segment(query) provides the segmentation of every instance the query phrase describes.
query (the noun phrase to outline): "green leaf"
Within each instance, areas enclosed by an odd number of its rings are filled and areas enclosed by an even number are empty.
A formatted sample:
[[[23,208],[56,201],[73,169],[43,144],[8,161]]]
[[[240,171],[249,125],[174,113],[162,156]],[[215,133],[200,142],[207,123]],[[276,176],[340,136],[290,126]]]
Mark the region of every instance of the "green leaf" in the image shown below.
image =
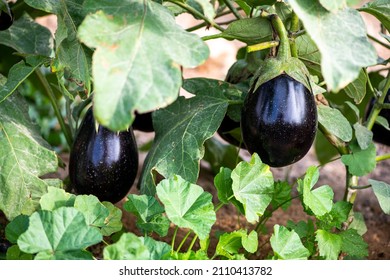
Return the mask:
[[[348,229],[348,230],[340,232],[340,236],[342,240],[341,250],[351,256],[358,257],[367,257],[368,255],[368,245],[355,229]]]
[[[246,251],[253,253],[257,250],[258,246],[258,237],[256,231],[252,231],[248,234],[246,230],[242,229],[239,230],[222,234],[219,238],[219,240],[215,251],[216,255],[225,257],[228,259],[234,259],[235,255],[239,254],[240,249],[245,248]]]
[[[298,181],[299,187],[299,191],[303,196],[303,200],[304,206],[312,211],[316,217],[322,216],[331,211],[333,204],[333,190],[329,186],[325,185],[317,188],[313,190],[314,185],[317,183],[319,176],[319,172],[318,167],[312,166],[307,169],[306,174],[303,181],[301,180]]]
[[[321,76],[321,55],[316,45],[310,37],[309,35],[305,34],[295,39],[296,44],[298,52],[298,56],[300,60],[302,60],[308,69],[310,73],[316,76]]]
[[[349,101],[345,101],[345,103],[353,112],[356,117],[357,120],[359,120],[360,116],[360,111],[358,107],[356,105]]]
[[[334,158],[335,156],[339,155],[338,151],[337,150],[328,140],[322,133],[322,132],[318,130],[316,136],[314,145],[315,149],[315,153],[320,164],[322,165],[328,162]]]
[[[139,228],[147,233],[154,231],[161,236],[165,236],[168,232],[170,221],[162,214],[166,211],[153,196],[142,195],[138,195],[130,194],[128,197],[128,201],[126,201],[124,205],[124,209],[134,214],[138,218],[136,223]]]
[[[360,7],[359,11],[363,11],[368,13],[376,17],[384,26],[389,32],[390,30],[390,3],[386,0],[377,0],[375,1],[371,1],[367,3],[361,8]]]
[[[296,0],[290,0],[289,3],[302,22],[306,30],[317,46],[321,54],[321,69],[329,90],[336,92],[358,78],[361,68],[377,64],[377,55],[375,50],[368,40],[366,33],[366,26],[361,16],[355,9],[347,8],[332,12],[327,11],[318,1]],[[335,30],[340,30],[343,32],[335,32]]]
[[[20,18],[15,21],[12,26],[8,30],[0,32],[0,44],[2,44],[10,47],[22,54],[30,54],[41,55],[47,57],[51,56],[52,50],[51,33],[47,28],[37,23],[27,14],[23,14]]]
[[[367,232],[367,227],[365,223],[363,214],[359,212],[354,212],[353,215],[353,219],[349,226],[350,229],[355,229],[358,233],[358,234],[362,236],[363,235]]]
[[[209,52],[207,45],[196,35],[187,32],[177,25],[173,16],[165,7],[152,1],[136,0],[95,1],[87,0],[85,5],[91,13],[84,20],[78,31],[79,38],[87,45],[95,49],[93,56],[92,72],[94,80],[94,110],[96,118],[99,122],[113,130],[126,130],[130,125],[135,117],[131,114],[135,109],[140,113],[167,106],[177,99],[182,80],[180,65],[184,67],[194,67],[202,63],[208,58]]]
[[[316,231],[316,240],[318,244],[319,254],[322,258],[323,257],[328,260],[337,260],[342,248],[342,239],[339,235],[320,229]]]
[[[376,159],[375,161],[376,153],[376,147],[372,142],[367,149],[363,150],[359,147],[357,143],[354,142],[349,145],[352,153],[347,155],[343,155],[341,158],[342,162],[349,167],[349,172],[353,175],[359,176],[363,176],[370,173],[371,171],[375,169],[376,165]]]
[[[346,7],[346,0],[319,0],[319,1],[324,8],[331,12],[336,12],[341,9]]]
[[[18,247],[24,252],[32,254],[38,253],[37,259],[70,259],[87,258],[92,259],[92,255],[83,253],[82,250],[87,247],[98,243],[102,240],[102,236],[98,229],[94,228],[88,226],[82,213],[75,209],[70,207],[62,207],[52,211],[40,210],[31,215],[29,219],[29,227],[18,239]]]
[[[184,180],[180,176],[176,175],[172,177],[174,178],[162,180],[157,187],[157,195],[165,207],[166,213],[169,219],[179,227],[189,228],[195,232],[201,240],[208,237],[212,226],[216,220],[216,216],[212,202],[212,195],[204,191],[202,187],[196,185]]]
[[[222,38],[229,40],[233,40],[235,39],[243,42],[249,45],[257,44],[263,42],[270,41],[272,38],[272,28],[269,20],[265,18],[259,17],[253,18],[248,18],[237,20],[229,24],[228,28],[222,32]]]
[[[19,86],[40,66],[48,59],[44,57],[40,57],[37,59],[32,59],[25,61],[27,62],[21,61],[13,65],[9,71],[7,81],[5,85],[0,88],[0,104],[13,93],[14,93]],[[32,65],[27,63],[31,61]]]
[[[379,202],[379,204],[385,214],[390,215],[390,185],[384,182],[379,181],[371,179],[367,181],[372,185],[373,191]]]
[[[102,204],[108,209],[109,213],[107,217],[105,218],[103,227],[102,225],[101,228],[101,233],[105,236],[109,236],[116,232],[120,231],[121,230],[123,226],[122,221],[122,210],[117,207],[111,203],[103,200]]]
[[[328,106],[320,105],[316,108],[318,108],[318,122],[322,125],[331,133],[342,140],[347,142],[351,140],[353,135],[352,127],[348,121],[338,109],[335,109]]]
[[[17,94],[13,94],[0,104],[0,164],[1,168],[0,179],[0,208],[6,215],[7,219],[11,220],[20,214],[30,214],[37,208],[40,197],[47,192],[47,187],[51,185],[58,185],[59,180],[53,180],[41,179],[40,177],[46,174],[57,171],[58,163],[56,153],[48,148],[48,144],[43,140],[37,127],[29,120],[27,105],[21,96]]]
[[[91,226],[98,227],[103,227],[105,224],[105,219],[108,217],[109,213],[108,209],[100,202],[98,198],[92,195],[78,195],[75,200],[74,208],[83,213],[87,224]]]
[[[150,259],[150,253],[148,249],[148,246],[144,244],[144,240],[132,233],[123,233],[120,238],[119,241],[113,244],[106,246],[103,251],[103,256],[105,260],[146,260]]]
[[[366,94],[366,85],[368,80],[365,72],[362,68],[359,73],[358,77],[344,88],[343,91],[345,91],[346,95],[352,98],[356,104],[360,104],[364,98]]]
[[[272,205],[275,209],[279,206],[284,210],[288,210],[287,209],[291,204],[291,193],[292,189],[288,182],[284,181],[278,181],[274,183],[274,192],[271,203]]]
[[[77,29],[88,12],[84,6],[85,0],[54,1],[50,0],[26,0],[25,2],[32,7],[57,15],[57,27],[55,35],[55,52],[56,56],[52,66],[52,71],[61,71],[64,69],[68,71],[73,79],[77,80],[79,84],[83,83],[86,89],[90,92],[91,86],[91,81],[90,77],[91,69],[91,58],[92,54],[90,50],[77,39]]]
[[[8,260],[31,260],[33,259],[33,255],[24,253],[25,252],[20,251],[19,247],[16,245],[14,245],[7,249],[6,258]]]
[[[287,228],[296,232],[300,238],[304,246],[305,247],[309,250],[310,254],[310,255],[314,255],[316,251],[315,236],[315,230],[313,222],[311,219],[308,219],[307,222],[301,221],[295,224],[295,223],[289,220],[287,223]]]
[[[56,188],[54,187],[48,187],[47,193],[42,196],[39,202],[41,209],[41,210],[45,210],[52,211],[58,208],[66,206],[73,206],[76,198],[75,194],[71,194],[64,191],[66,190]]]
[[[278,225],[274,225],[274,232],[270,239],[271,246],[274,252],[275,256],[279,259],[286,259],[284,260],[293,259],[302,259],[302,260],[306,259],[310,256],[310,252],[303,245],[298,235],[294,230],[290,231],[286,227]]]
[[[381,116],[377,116],[376,121],[375,119],[375,123],[379,124],[380,125],[385,128],[385,129],[390,130],[389,123],[387,119]]]
[[[224,83],[216,80],[196,78],[187,80],[184,82],[184,89],[197,95],[188,99],[181,97],[175,102],[166,108],[158,110],[153,114],[155,129],[155,136],[153,146],[145,160],[140,183],[142,193],[149,195],[155,195],[155,182],[154,184],[152,173],[156,172],[167,178],[175,174],[179,175],[186,180],[190,182],[195,183],[198,177],[200,160],[204,154],[204,149],[203,145],[206,140],[212,137],[219,127],[226,112],[228,101],[224,95],[233,89],[228,83]]]
[[[258,155],[254,153],[251,158],[250,162],[240,162],[232,172],[231,177],[233,181],[233,192],[236,199],[243,204],[245,211],[245,216],[249,223],[254,223],[258,221],[259,216],[263,215],[268,205],[271,203],[274,192],[274,183],[273,176],[268,165],[262,163]]]
[[[222,167],[221,166],[219,173],[215,176],[214,180],[214,184],[218,192],[217,194],[218,196],[219,201],[223,202],[224,204],[228,204],[230,199],[233,195],[232,185],[233,181],[232,182],[231,176],[232,170],[228,168]]]
[[[216,14],[214,8],[212,4],[209,0],[186,0],[187,4],[192,7],[199,11],[201,13],[211,22],[213,22]]]
[[[372,143],[373,135],[372,131],[368,130],[367,127],[364,126],[359,123],[355,123],[353,126],[354,130],[355,130],[355,134],[359,147],[363,150],[367,149],[370,145]]]
[[[349,215],[353,205],[351,203],[344,201],[337,201],[337,202],[333,204],[331,211],[320,217],[318,217],[317,226],[317,228],[325,229],[326,230],[330,230],[334,227],[341,230],[344,222],[347,222]]]
[[[5,229],[5,233],[7,240],[11,242],[12,243],[17,243],[19,236],[27,230],[29,226],[29,217],[25,215],[20,215],[16,217],[9,223],[8,223]]]
[[[152,238],[147,236],[145,237],[140,237],[140,240],[144,242],[142,243],[147,247],[150,254],[149,258],[147,259],[154,260],[159,260],[164,259],[167,254],[171,251],[171,246],[167,243],[155,240]]]
[[[205,154],[203,159],[209,163],[214,174],[218,173],[219,169],[223,166],[223,167],[227,167],[233,169],[235,166],[237,160],[241,161],[241,157],[238,154],[238,150],[235,146],[231,145],[227,145],[222,143],[213,137],[206,141],[204,145],[205,149]]]

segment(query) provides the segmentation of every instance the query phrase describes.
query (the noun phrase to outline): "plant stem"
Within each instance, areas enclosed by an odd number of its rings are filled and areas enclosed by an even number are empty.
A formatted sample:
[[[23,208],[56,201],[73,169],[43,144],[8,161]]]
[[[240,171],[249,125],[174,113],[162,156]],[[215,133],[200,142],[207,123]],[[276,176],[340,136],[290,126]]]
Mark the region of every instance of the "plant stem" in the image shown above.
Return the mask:
[[[192,230],[190,230],[185,236],[179,245],[177,249],[177,252],[179,252],[184,244],[188,237],[192,232]]]
[[[216,39],[223,38],[223,34],[221,33],[217,33],[219,34],[216,34],[204,36],[201,38],[204,42],[205,41],[213,39]]]
[[[353,186],[349,187],[352,189],[356,189],[357,190],[370,188],[373,186],[371,185],[366,185],[364,186]]]
[[[205,16],[201,13],[197,11],[197,10],[186,4],[182,2],[173,0],[168,0],[166,1],[174,4],[188,11],[189,13],[198,18],[200,18],[206,22],[211,26],[212,26],[222,32],[224,31],[224,28],[223,28],[216,23],[212,21],[211,21]]]
[[[188,253],[191,249],[192,250],[193,247],[198,237],[198,235],[195,235],[191,242],[191,243],[187,251]]]
[[[262,50],[267,49],[278,46],[279,44],[279,42],[277,41],[267,41],[269,42],[265,42],[249,46],[247,46],[247,51],[248,53]]]
[[[177,235],[178,230],[178,226],[176,226],[175,231],[174,231],[171,243],[171,253],[175,252],[174,251],[175,240]]]
[[[56,100],[54,93],[46,78],[39,69],[36,69],[35,72],[45,91],[49,99],[59,123],[68,145],[71,147],[73,143],[73,138],[68,127],[65,122],[63,118],[57,103]]]
[[[390,70],[387,75],[386,82],[382,90],[382,93],[380,97],[376,99],[376,101],[368,117],[367,123],[366,125],[367,129],[371,130],[375,122],[375,121],[379,114],[382,108],[388,91],[390,87]]]
[[[229,9],[234,15],[237,19],[242,19],[242,17],[238,11],[234,6],[232,2],[229,0],[223,0],[223,1]]]
[[[277,56],[278,59],[286,60],[291,57],[291,53],[289,41],[287,32],[285,27],[282,21],[279,16],[275,14],[272,14],[267,17],[271,20],[271,22],[273,27],[278,35],[280,41],[279,44]]]
[[[373,36],[368,34],[367,37],[368,35],[368,39],[369,38],[375,42],[388,49],[390,49],[390,45],[383,42]]]
[[[291,24],[290,31],[291,33],[295,33],[299,31],[299,19],[295,12],[292,12]],[[290,42],[291,54],[294,57],[298,57],[298,52],[295,40],[293,37]]]
[[[196,25],[192,27],[186,29],[187,32],[191,32],[199,29],[203,27],[205,27],[210,24],[207,22],[203,22],[201,23]],[[231,14],[231,12],[230,10],[219,13],[215,17],[215,19],[226,15]],[[223,25],[223,23],[218,23],[218,25]],[[241,10],[241,8],[236,9],[239,10]]]
[[[375,158],[376,162],[379,162],[385,160],[390,159],[390,153],[388,154],[386,154],[378,156]]]
[[[319,129],[327,139],[338,151],[340,155],[350,154],[349,153],[349,149],[346,144],[346,143],[341,140],[328,131],[321,123],[318,123],[318,127]]]

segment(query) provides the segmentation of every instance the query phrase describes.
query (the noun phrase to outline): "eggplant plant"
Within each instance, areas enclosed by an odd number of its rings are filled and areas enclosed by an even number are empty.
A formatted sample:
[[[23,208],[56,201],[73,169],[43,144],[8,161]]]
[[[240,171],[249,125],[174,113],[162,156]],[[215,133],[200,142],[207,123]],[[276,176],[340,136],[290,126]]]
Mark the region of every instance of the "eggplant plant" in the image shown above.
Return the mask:
[[[0,0],[0,211],[6,222],[0,226],[1,258],[6,259],[227,259],[231,260],[264,258],[275,259],[363,259],[369,256],[368,245],[364,238],[366,224],[356,206],[356,198],[363,189],[371,189],[384,213],[390,215],[390,182],[369,179],[367,184],[361,179],[375,172],[378,162],[389,160],[390,155],[377,148],[375,127],[379,125],[390,131],[388,120],[382,114],[390,109],[385,97],[390,87],[389,56],[380,58],[372,42],[390,50],[389,30],[390,4],[387,0],[374,0],[362,5],[355,1],[202,0],[78,0],[62,1],[40,0]],[[207,63],[210,53],[208,40],[240,41],[245,46],[237,51],[237,59],[223,80],[206,77],[184,78],[186,70]],[[311,148],[319,163],[307,168],[300,178],[275,179],[274,170],[301,162]],[[344,167],[345,181],[342,186],[317,185],[325,165],[338,160]],[[238,218],[245,221],[235,229],[217,233],[218,213],[232,206]],[[307,219],[270,224],[278,209],[288,210],[293,203],[301,205]],[[140,165],[134,130],[154,136],[145,159]],[[201,161],[209,164],[213,173],[212,191],[200,183]],[[368,34],[363,13],[372,14],[382,27],[378,34]],[[192,26],[184,28],[177,20],[180,14],[189,14],[199,21]],[[54,34],[37,19],[54,17],[58,23]],[[132,214],[138,233],[128,231],[123,213]],[[335,198],[335,187],[343,187],[344,197]],[[60,169],[69,171],[65,179],[55,175]],[[202,37],[195,31],[208,29],[212,33]],[[266,240],[270,250],[265,253],[260,240]],[[372,98],[370,113],[366,115],[366,106]],[[188,92],[189,96],[179,95],[181,88]],[[61,156],[70,154],[70,163]],[[93,249],[100,247],[100,255]]]

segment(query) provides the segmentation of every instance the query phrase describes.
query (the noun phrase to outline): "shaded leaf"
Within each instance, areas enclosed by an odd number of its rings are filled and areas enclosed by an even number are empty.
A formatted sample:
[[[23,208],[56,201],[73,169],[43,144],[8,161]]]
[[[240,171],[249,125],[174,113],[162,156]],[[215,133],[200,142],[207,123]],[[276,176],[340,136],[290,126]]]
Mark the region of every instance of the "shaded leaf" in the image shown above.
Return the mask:
[[[363,235],[367,232],[367,227],[365,223],[363,214],[359,212],[354,212],[353,215],[353,219],[349,226],[350,229],[355,229],[358,233],[358,234],[362,236]]]
[[[29,120],[27,105],[21,96],[13,94],[0,104],[0,164],[1,168],[0,177],[0,208],[5,214],[8,219],[11,220],[20,214],[30,214],[37,208],[41,196],[47,192],[47,187],[51,185],[58,185],[59,180],[46,180],[39,178],[46,174],[57,171],[58,164],[58,160],[55,152],[50,150],[47,143],[43,140],[37,127]]]
[[[251,231],[248,235],[247,230],[241,229],[236,231],[225,233],[219,237],[218,243],[216,247],[216,254],[219,256],[223,256],[229,259],[234,259],[235,255],[239,254],[240,249],[244,248],[247,252],[253,253],[257,250],[258,246],[258,237],[256,231]]]
[[[228,28],[222,32],[222,38],[229,40],[238,40],[248,44],[248,45],[257,44],[263,42],[270,41],[272,38],[272,28],[269,20],[265,18],[259,17],[253,18],[248,18],[237,20],[229,24]]]
[[[116,232],[120,231],[123,227],[122,222],[122,210],[117,207],[111,203],[103,200],[102,204],[108,209],[109,213],[107,217],[106,217],[104,221],[104,225],[100,227],[101,233],[105,236],[109,236]]]
[[[367,3],[361,8],[358,10],[363,11],[369,13],[376,17],[385,27],[389,32],[390,30],[390,3],[386,0],[374,0],[376,1],[371,1]]]
[[[231,176],[233,181],[233,192],[236,199],[243,204],[246,219],[251,223],[255,223],[264,212],[268,205],[271,203],[274,192],[274,185],[273,176],[268,165],[262,163],[258,155],[254,153],[251,158],[250,162],[240,162],[233,171]]]
[[[316,44],[321,54],[321,69],[329,90],[338,91],[357,78],[362,67],[375,65],[377,61],[377,55],[375,50],[368,40],[366,33],[366,26],[361,16],[355,9],[347,8],[332,12],[327,11],[318,1],[294,0],[290,0],[289,3],[304,25],[307,32]],[[342,30],[342,32],[335,32],[335,30]]]
[[[145,195],[135,195],[131,194],[127,196],[129,200],[124,203],[124,209],[134,214],[137,218],[137,227],[146,232],[146,233],[154,231],[161,236],[165,236],[168,232],[169,227],[170,223],[166,217],[162,215],[165,211],[163,207],[154,197]]]
[[[77,197],[73,194],[72,194],[65,192],[65,190],[53,187],[48,187],[48,189],[47,193],[42,196],[39,202],[41,210],[46,210],[51,211],[61,207],[68,206],[73,206],[76,198]]]
[[[376,168],[376,159],[375,161],[376,154],[376,149],[375,145],[371,142],[367,149],[363,150],[359,147],[357,143],[354,142],[349,145],[352,153],[347,155],[342,155],[341,159],[343,163],[349,167],[349,172],[354,175],[359,176],[363,176],[369,173]]]
[[[169,219],[179,227],[190,228],[198,235],[200,239],[204,239],[208,237],[212,226],[216,220],[216,216],[214,211],[214,207],[212,203],[212,195],[204,191],[201,187],[184,180],[179,176],[177,175],[172,178],[161,181],[157,187],[157,195],[164,205],[166,213]]]
[[[296,44],[298,52],[298,56],[300,60],[302,60],[308,69],[311,74],[318,76],[322,76],[321,71],[321,55],[317,47],[309,35],[305,34],[295,39]]]
[[[278,181],[274,183],[274,192],[271,203],[275,209],[279,206],[284,210],[288,210],[287,209],[291,204],[291,193],[292,189],[288,182],[284,181]]]
[[[368,245],[355,229],[348,229],[348,230],[340,232],[340,236],[342,240],[341,250],[351,256],[358,257],[368,257]]]
[[[379,181],[371,179],[367,181],[372,185],[373,191],[379,202],[380,206],[385,214],[386,214],[390,215],[390,185],[384,182]]]
[[[16,217],[12,220],[12,221],[8,223],[5,229],[5,233],[7,240],[11,242],[12,243],[17,243],[19,236],[27,230],[29,226],[29,217],[25,215],[20,215]]]
[[[316,108],[318,108],[318,121],[330,132],[334,135],[342,140],[347,142],[351,140],[353,133],[351,125],[348,121],[338,109],[335,109],[328,106],[320,105]]]
[[[274,252],[275,256],[279,259],[286,259],[284,260],[293,259],[302,259],[302,260],[306,259],[310,256],[310,252],[304,247],[297,233],[293,230],[288,230],[285,226],[274,225],[274,232],[270,239],[271,246]]]
[[[348,96],[352,98],[356,104],[360,104],[364,98],[366,94],[367,75],[366,74],[364,70],[360,70],[358,77],[352,82],[346,86],[343,90],[347,95]]]
[[[133,112],[136,110],[141,113],[167,106],[177,99],[182,80],[180,65],[184,67],[194,67],[202,63],[208,58],[209,52],[207,45],[196,35],[187,32],[176,24],[174,16],[163,6],[152,1],[136,0],[95,1],[87,0],[85,6],[90,12],[78,30],[79,38],[88,46],[96,49],[93,55],[92,71],[94,82],[94,112],[97,120],[105,126],[113,130],[126,130],[131,124],[134,118]]]
[[[364,126],[359,123],[355,123],[353,126],[354,130],[355,130],[355,134],[359,147],[363,150],[367,149],[370,145],[372,143],[373,135],[372,131],[368,130],[367,127]]]
[[[149,195],[155,195],[155,183],[153,179],[152,173],[156,172],[167,178],[175,174],[179,175],[186,180],[190,182],[195,183],[198,177],[200,160],[204,154],[204,149],[203,145],[206,140],[212,137],[219,127],[226,112],[228,101],[225,96],[225,93],[233,89],[228,83],[223,83],[217,80],[196,78],[194,79],[185,80],[184,89],[197,95],[188,99],[181,97],[171,105],[166,108],[158,110],[153,115],[154,123],[156,132],[152,149],[149,152],[144,164],[140,184],[142,193]]]

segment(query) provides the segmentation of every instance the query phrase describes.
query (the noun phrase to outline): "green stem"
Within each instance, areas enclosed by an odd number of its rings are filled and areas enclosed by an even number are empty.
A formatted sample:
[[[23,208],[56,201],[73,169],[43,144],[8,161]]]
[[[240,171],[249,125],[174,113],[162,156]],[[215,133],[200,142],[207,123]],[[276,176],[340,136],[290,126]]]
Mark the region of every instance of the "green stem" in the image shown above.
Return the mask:
[[[262,50],[267,49],[278,46],[279,44],[279,42],[277,41],[267,41],[269,42],[265,42],[249,46],[247,46],[247,51],[248,53]]]
[[[203,22],[201,23],[186,29],[187,32],[191,32],[200,29],[200,28],[208,26],[210,24],[207,22]],[[232,13],[231,12],[229,9],[228,11],[226,11],[219,13],[215,16],[215,19]],[[218,23],[218,25],[223,25],[220,23]],[[241,10],[241,8],[237,9],[240,10]]]
[[[272,14],[267,17],[271,20],[271,22],[273,27],[278,35],[280,41],[278,51],[277,58],[279,59],[286,60],[291,57],[291,52],[290,45],[287,32],[285,27],[282,21],[279,16],[275,14]]]
[[[295,12],[292,13],[290,32],[293,33],[295,33],[299,31],[299,19]],[[291,54],[294,57],[298,57],[298,51],[295,40],[293,37],[290,42]]]
[[[346,144],[346,143],[341,140],[328,131],[321,123],[318,123],[318,128],[332,145],[337,149],[340,155],[350,154],[349,153],[349,149]]]
[[[217,34],[216,34],[204,36],[201,38],[203,41],[211,40],[212,39],[216,39],[223,38],[223,34],[221,33]]]
[[[363,70],[366,76],[367,80],[368,87],[372,93],[375,93],[375,91],[370,79],[369,75],[368,74],[367,68],[363,68]]]
[[[53,91],[48,82],[46,78],[39,69],[36,69],[35,72],[45,91],[47,95],[54,110],[56,116],[66,139],[68,145],[71,147],[73,143],[73,138],[71,134],[67,125],[66,125],[59,108]]]
[[[192,232],[191,229],[185,236],[179,245],[176,251],[179,252],[187,239]]]
[[[173,0],[168,0],[166,1],[174,4],[186,10],[195,17],[199,18],[203,20],[209,24],[209,25],[214,27],[222,32],[224,31],[224,29],[216,23],[212,21],[211,21],[205,16],[201,13],[197,11],[197,10],[186,4],[182,2]]]
[[[357,189],[354,187],[358,186],[358,177],[354,175],[352,175],[349,171],[349,167],[347,166],[345,166],[346,170],[346,186],[344,196],[344,201],[347,201],[351,203],[352,204],[354,203],[357,195]]]
[[[223,1],[229,9],[234,15],[237,19],[242,19],[242,17],[236,8],[230,0],[223,0]]]
[[[383,88],[382,89],[382,93],[380,97],[376,99],[376,100],[372,109],[368,117],[366,127],[368,128],[367,129],[371,130],[382,108],[388,91],[390,86],[390,72],[389,70],[386,80],[386,82]]]
[[[390,153],[388,154],[386,154],[378,156],[375,158],[376,162],[378,162],[390,159]]]
[[[367,185],[363,186],[352,186],[349,188],[359,190],[363,189],[367,189],[372,187],[372,185]]]
[[[175,240],[177,235],[178,230],[178,226],[176,226],[175,231],[174,231],[171,243],[171,253],[175,252],[174,251]]]
[[[198,235],[195,235],[191,242],[191,243],[187,251],[187,252],[191,251],[198,237]]]
[[[369,38],[375,42],[388,49],[390,49],[390,45],[383,42],[373,36],[368,34],[368,38]]]

